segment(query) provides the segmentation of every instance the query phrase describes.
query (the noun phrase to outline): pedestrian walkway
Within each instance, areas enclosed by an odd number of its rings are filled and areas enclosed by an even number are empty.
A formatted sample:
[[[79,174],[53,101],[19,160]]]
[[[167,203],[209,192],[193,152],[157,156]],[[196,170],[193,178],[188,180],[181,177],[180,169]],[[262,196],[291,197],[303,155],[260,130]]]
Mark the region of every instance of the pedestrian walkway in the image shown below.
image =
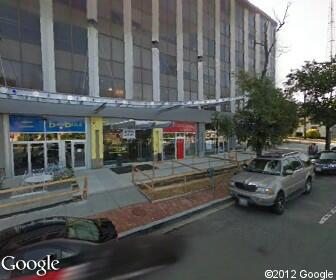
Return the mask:
[[[140,203],[109,211],[103,212],[93,216],[95,218],[107,218],[113,222],[119,234],[166,218],[197,207],[222,198],[229,197],[229,192],[228,187],[225,183],[224,187],[217,188],[215,192],[211,190],[205,190],[187,195],[182,197],[172,199],[155,203]]]
[[[103,212],[116,210],[124,211],[128,206],[133,205],[143,206],[149,209],[155,209],[147,199],[132,182],[132,173],[128,173],[119,175],[111,171],[110,168],[103,168],[99,169],[83,170],[74,172],[77,177],[88,176],[88,199],[76,202],[72,202],[55,205],[45,208],[13,215],[0,219],[0,230],[8,227],[26,222],[31,220],[53,216],[74,216],[83,217],[92,216]],[[193,203],[187,201],[191,201],[185,198],[181,198],[177,200],[172,200],[173,205],[177,201],[182,201],[183,206],[179,206],[180,210],[193,207]],[[168,169],[165,169],[164,166],[171,163],[163,162],[157,172],[164,176]],[[207,158],[195,158],[193,159],[186,159],[185,162],[191,161],[200,162]],[[250,155],[239,154],[238,157],[241,160],[250,157]],[[186,172],[186,168],[180,167],[177,172],[181,173]],[[165,202],[162,207],[170,207],[170,202]],[[197,204],[202,204],[203,200],[199,198]],[[161,210],[166,213],[172,210]],[[228,155],[222,155],[224,159]],[[162,211],[156,208],[154,211]],[[121,226],[123,230],[127,226]],[[138,221],[142,221],[141,217]],[[198,197],[200,195],[194,194]]]

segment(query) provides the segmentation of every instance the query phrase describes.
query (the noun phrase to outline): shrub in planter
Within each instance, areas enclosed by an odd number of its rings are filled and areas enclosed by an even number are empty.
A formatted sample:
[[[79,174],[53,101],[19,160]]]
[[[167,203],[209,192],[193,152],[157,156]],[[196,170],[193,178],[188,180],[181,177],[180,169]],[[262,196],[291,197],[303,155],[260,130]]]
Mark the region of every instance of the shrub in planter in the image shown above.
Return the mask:
[[[316,129],[310,129],[308,130],[307,130],[306,134],[307,138],[313,139],[317,139],[321,137],[320,132]]]

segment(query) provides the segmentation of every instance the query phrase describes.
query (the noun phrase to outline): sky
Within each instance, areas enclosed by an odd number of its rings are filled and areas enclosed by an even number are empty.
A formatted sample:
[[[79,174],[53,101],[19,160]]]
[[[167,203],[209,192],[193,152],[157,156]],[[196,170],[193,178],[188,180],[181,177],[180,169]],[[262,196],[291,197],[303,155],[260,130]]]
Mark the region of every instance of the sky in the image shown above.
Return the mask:
[[[328,41],[330,36],[328,36],[328,28],[330,0],[248,0],[274,18],[274,12],[279,18],[283,17],[288,2],[292,3],[289,9],[287,21],[284,27],[278,34],[278,40],[277,44],[278,50],[285,47],[286,51],[277,58],[276,71],[276,81],[278,86],[281,87],[291,69],[296,69],[301,67],[305,61],[309,61],[314,59],[318,61],[324,61],[329,57],[328,52]],[[335,9],[336,7],[336,0],[332,0],[335,1]]]

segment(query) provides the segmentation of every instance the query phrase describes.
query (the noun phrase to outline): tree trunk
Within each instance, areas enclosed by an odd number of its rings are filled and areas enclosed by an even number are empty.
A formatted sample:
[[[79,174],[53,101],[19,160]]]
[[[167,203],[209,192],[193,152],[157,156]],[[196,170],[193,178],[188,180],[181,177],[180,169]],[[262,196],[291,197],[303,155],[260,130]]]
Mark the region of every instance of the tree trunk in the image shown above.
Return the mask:
[[[330,150],[331,142],[331,135],[330,126],[326,126],[326,131],[325,146],[325,150]]]
[[[262,156],[263,146],[261,144],[257,144],[256,147],[256,153],[257,157],[258,157]]]

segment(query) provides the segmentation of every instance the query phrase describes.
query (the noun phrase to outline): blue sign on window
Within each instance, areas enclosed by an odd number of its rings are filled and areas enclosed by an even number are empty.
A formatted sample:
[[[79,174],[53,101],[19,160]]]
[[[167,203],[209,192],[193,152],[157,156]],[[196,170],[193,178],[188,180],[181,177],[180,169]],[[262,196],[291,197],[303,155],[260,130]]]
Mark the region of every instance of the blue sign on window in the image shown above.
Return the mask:
[[[47,117],[46,126],[47,133],[48,132],[85,132],[85,123],[84,118],[76,118],[70,117],[72,118],[64,117]]]
[[[44,130],[44,124],[43,119],[39,117],[29,116],[18,116],[12,115],[9,117],[10,127],[10,131],[13,132],[21,132],[32,133],[43,132]]]
[[[36,116],[23,116],[11,115],[9,119],[10,121],[10,132],[33,133],[43,133],[44,131],[49,132],[78,132],[85,133],[85,122],[84,118],[68,117],[47,116],[45,119]]]

